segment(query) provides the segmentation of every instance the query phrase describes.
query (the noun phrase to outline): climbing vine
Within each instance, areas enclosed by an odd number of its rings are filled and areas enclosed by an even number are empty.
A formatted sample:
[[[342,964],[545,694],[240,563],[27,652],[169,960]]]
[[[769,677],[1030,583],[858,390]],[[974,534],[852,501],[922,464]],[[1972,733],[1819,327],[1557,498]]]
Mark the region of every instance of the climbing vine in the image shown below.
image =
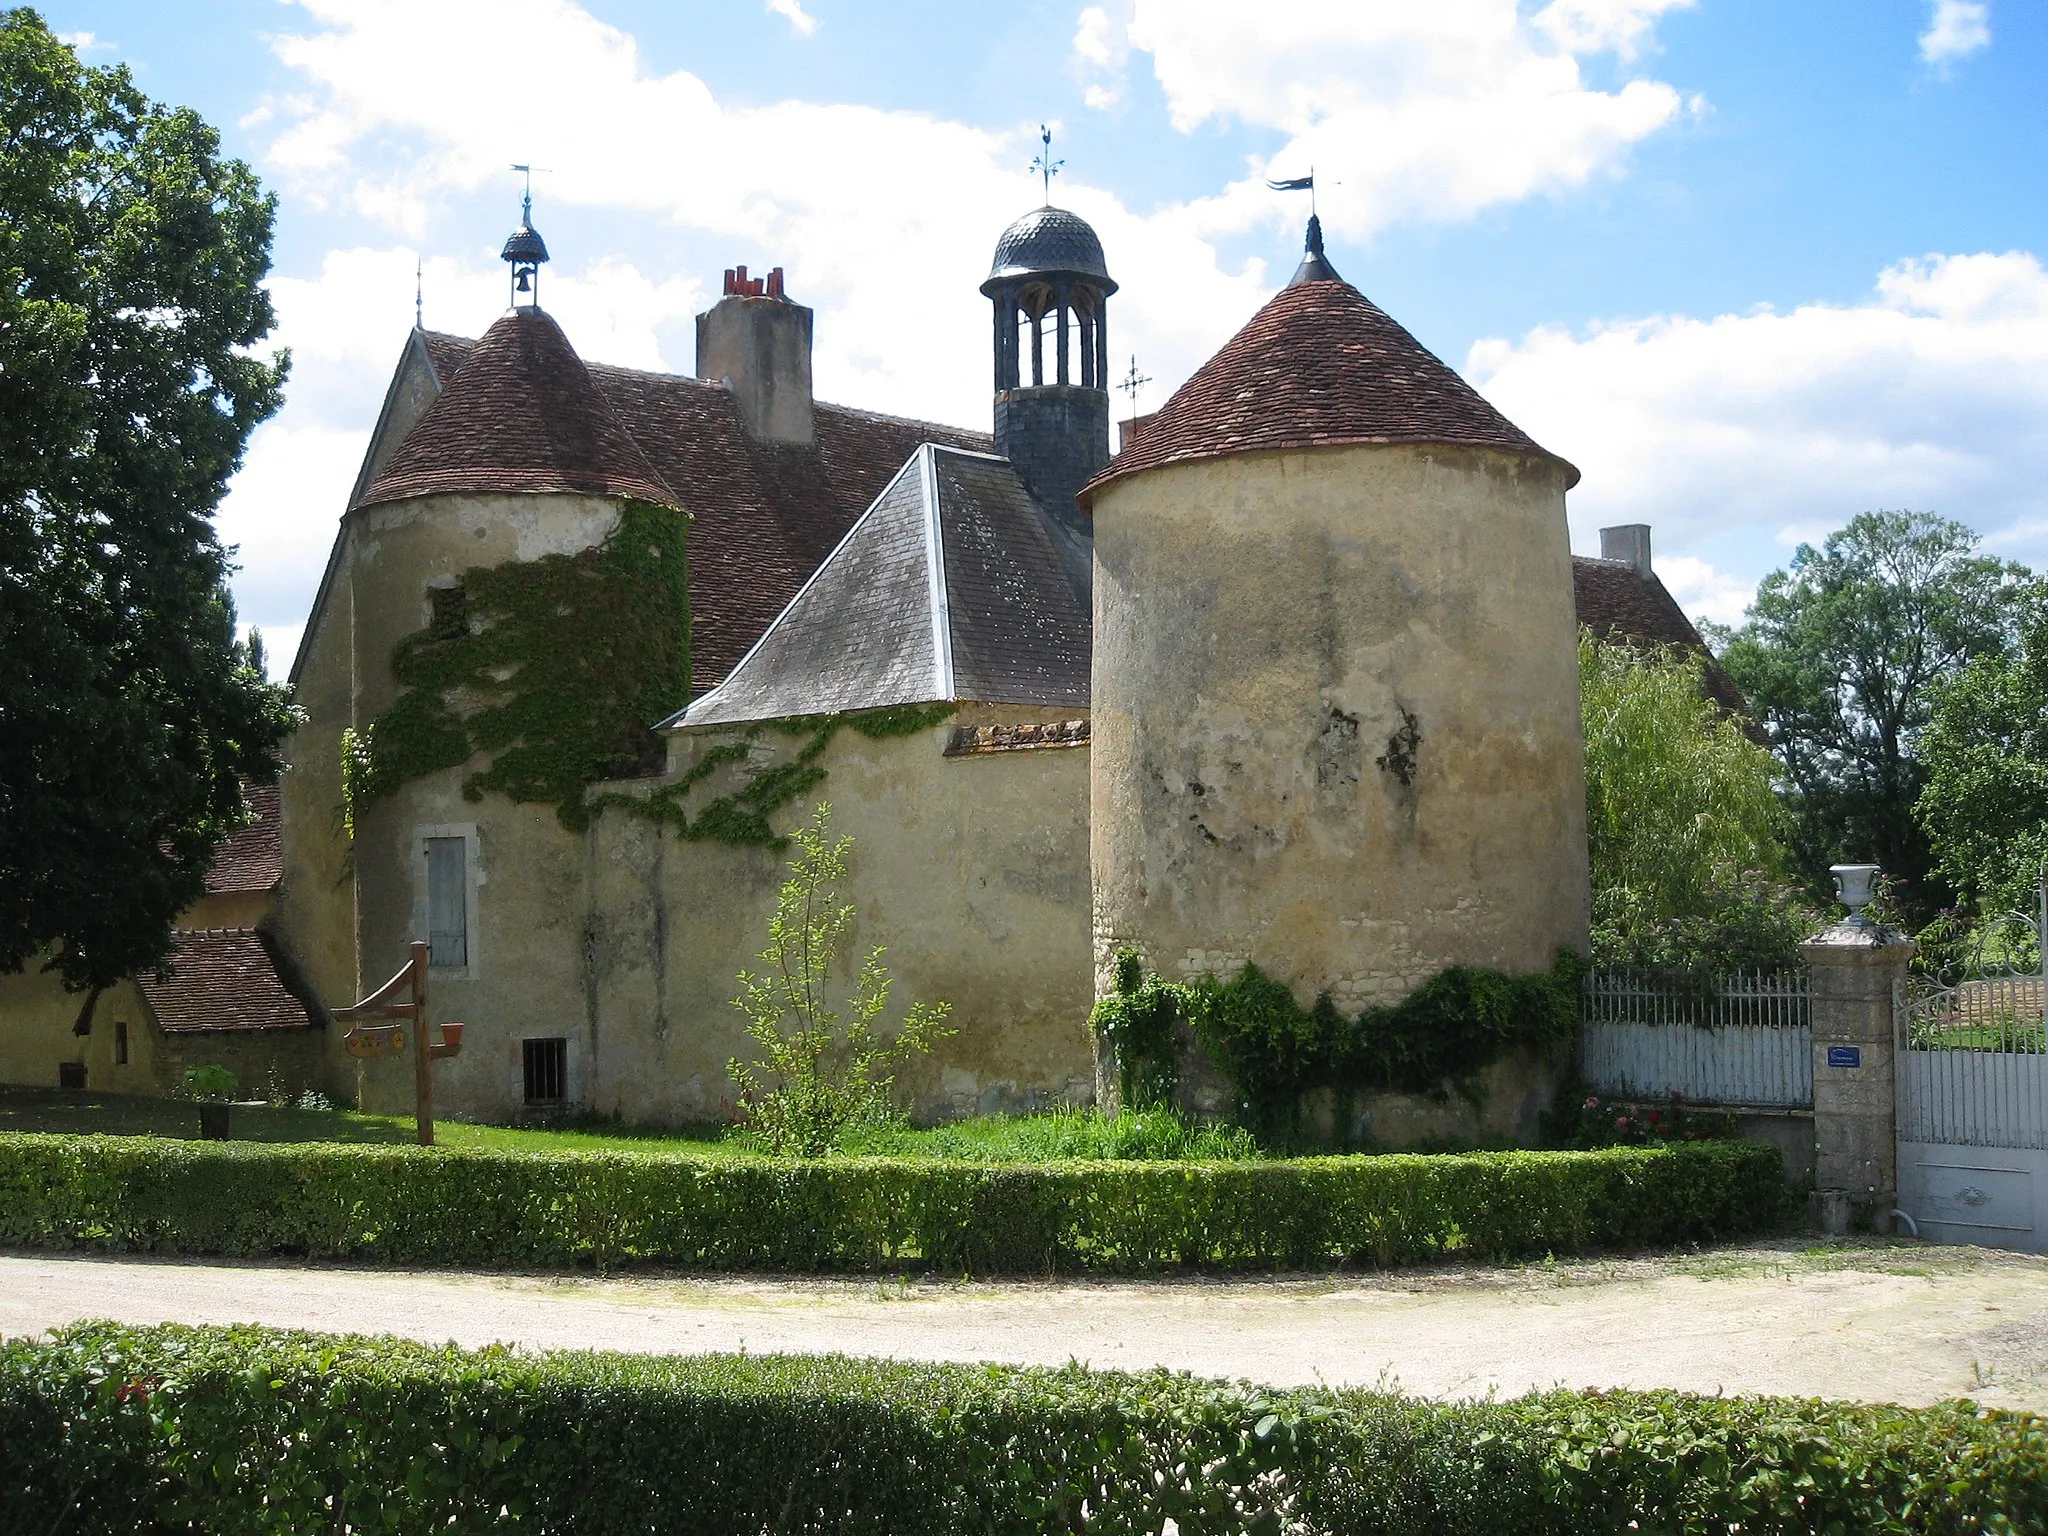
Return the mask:
[[[652,819],[685,838],[781,848],[770,818],[826,778],[818,760],[843,725],[876,739],[916,733],[950,716],[952,704],[786,719],[752,727],[739,739],[712,748],[676,781],[646,796],[590,791],[599,782],[658,769],[665,749],[651,727],[689,700],[689,612],[685,515],[655,504],[627,500],[612,534],[591,550],[467,570],[458,587],[434,591],[432,621],[396,645],[390,665],[403,691],[364,731],[342,732],[343,831],[352,839],[362,811],[411,780],[490,754],[487,765],[465,776],[461,790],[472,802],[495,790],[516,802],[552,804],[563,826],[579,832],[609,806]],[[794,755],[695,807],[691,798],[720,767],[746,762],[764,729],[800,739]]]
[[[663,747],[650,726],[689,700],[689,615],[685,514],[655,504],[626,500],[615,528],[598,546],[576,553],[470,569],[448,596],[436,592],[434,621],[395,646],[390,665],[404,692],[364,732],[346,733],[343,744],[344,820],[351,834],[362,809],[410,780],[490,754],[488,764],[463,779],[463,795],[473,801],[494,790],[519,803],[551,803],[565,828],[582,830],[593,812],[586,795],[592,783],[658,766]]]
[[[1311,1090],[1330,1087],[1342,1095],[1385,1090],[1440,1097],[1451,1087],[1470,1098],[1478,1075],[1512,1047],[1531,1045],[1550,1050],[1569,1041],[1576,1025],[1584,961],[1563,950],[1549,971],[1519,977],[1479,967],[1453,967],[1440,972],[1405,998],[1346,1017],[1325,992],[1310,1009],[1301,1007],[1288,987],[1249,963],[1228,981],[1205,976],[1180,985],[1146,975],[1135,951],[1118,953],[1113,993],[1096,1004],[1092,1022],[1114,1055],[1127,1104],[1163,1103],[1177,1082],[1181,1022],[1187,1025],[1197,1046],[1234,1087],[1243,1113],[1257,1126],[1274,1129],[1288,1120]]]
[[[795,717],[752,725],[738,738],[711,748],[677,780],[643,797],[613,792],[600,797],[592,809],[617,806],[661,823],[686,840],[711,840],[780,850],[789,840],[774,830],[771,817],[823,782],[828,772],[817,762],[840,729],[849,727],[865,737],[878,740],[914,735],[950,718],[956,706],[943,703],[927,706],[899,706],[858,713]],[[691,799],[700,786],[722,767],[747,761],[765,730],[800,740],[801,744],[787,760],[749,776],[739,787],[692,808]]]

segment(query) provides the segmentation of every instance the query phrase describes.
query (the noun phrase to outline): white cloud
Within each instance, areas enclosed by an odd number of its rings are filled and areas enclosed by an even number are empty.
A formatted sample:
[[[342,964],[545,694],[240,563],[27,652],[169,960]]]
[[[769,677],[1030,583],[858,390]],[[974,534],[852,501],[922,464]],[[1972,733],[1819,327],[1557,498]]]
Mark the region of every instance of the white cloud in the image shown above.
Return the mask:
[[[1778,535],[1796,544],[1876,506],[1924,509],[1969,521],[2001,552],[2042,564],[2048,557],[2048,273],[2034,254],[1926,256],[1885,269],[1865,302],[1693,319],[1675,315],[1610,323],[1579,333],[1540,328],[1517,341],[1482,340],[1469,353],[1466,374],[1520,426],[1584,470],[1570,505],[1579,548],[1591,548],[1596,527],[1618,521],[1650,522],[1662,547],[1678,552],[1743,546],[1754,564],[1774,561]]]
[[[1638,77],[1605,91],[1587,84],[1581,60],[1606,53],[1627,64],[1645,50],[1658,17],[1692,0],[1558,0],[1529,15],[1513,0],[1444,0],[1424,7],[1401,0],[1355,0],[1345,5],[1256,7],[1234,0],[1127,0],[1117,8],[1091,7],[1081,13],[1072,49],[1075,66],[1099,73],[1113,100],[1133,51],[1148,53],[1178,130],[1231,120],[1281,131],[1289,140],[1261,169],[1200,207],[1198,228],[1235,231],[1281,216],[1261,184],[1265,173],[1297,175],[1313,164],[1326,190],[1319,207],[1331,228],[1360,239],[1396,220],[1460,220],[1495,205],[1574,187],[1623,168],[1630,147],[1700,107],[1664,81]]]
[[[819,21],[804,10],[799,0],[766,0],[767,9],[772,13],[783,17],[788,21],[796,34],[803,37],[809,37],[815,34],[819,26]]]
[[[57,40],[83,59],[93,54],[115,52],[115,45],[101,40],[93,31],[81,30],[73,32],[57,34]]]
[[[1687,555],[1653,554],[1654,570],[1683,610],[1691,616],[1729,625],[1739,624],[1754,593],[1755,583],[1721,570],[1700,557]]]
[[[1988,0],[1930,0],[1928,26],[1917,38],[1922,61],[1935,66],[1948,65],[1987,46],[1991,41]]]

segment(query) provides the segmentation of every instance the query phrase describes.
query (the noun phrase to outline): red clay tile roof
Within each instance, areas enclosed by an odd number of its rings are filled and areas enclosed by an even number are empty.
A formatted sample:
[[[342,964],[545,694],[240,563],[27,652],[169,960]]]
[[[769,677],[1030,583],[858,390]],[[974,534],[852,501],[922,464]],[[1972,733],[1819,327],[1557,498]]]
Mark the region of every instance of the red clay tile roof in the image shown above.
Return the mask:
[[[1704,683],[1710,696],[1734,714],[1748,714],[1748,705],[1740,690],[1712,657],[1698,631],[1655,574],[1644,577],[1629,563],[1574,555],[1572,559],[1575,604],[1578,622],[1601,638],[1642,648],[1673,646],[1707,655]]]
[[[673,505],[675,498],[632,436],[625,430],[556,322],[538,309],[520,309],[495,322],[451,378],[443,374],[443,390],[358,501],[358,506],[447,492],[564,492],[627,496]],[[441,358],[429,352],[441,373]]]
[[[797,446],[761,441],[746,432],[732,391],[714,381],[593,364],[586,370],[613,413],[672,493],[660,498],[692,514],[689,547],[693,681],[700,692],[724,680],[922,441],[988,453],[988,435],[818,402],[815,408],[815,445]],[[423,337],[446,392],[467,375],[467,358],[483,344],[434,332]],[[393,460],[410,457],[432,411]]]
[[[1253,452],[1348,444],[1431,443],[1490,448],[1556,459],[1510,422],[1457,374],[1348,283],[1324,280],[1295,283],[1281,290],[1145,424],[1143,431],[1079,495],[1085,508],[1100,488],[1121,477],[1168,464]],[[1579,473],[1561,460],[1570,486]]]
[[[207,874],[205,888],[208,894],[271,890],[281,879],[282,865],[279,811],[279,787],[275,781],[265,783],[243,780],[242,795],[254,818],[221,845]]]
[[[303,1029],[314,1023],[304,1004],[287,991],[262,936],[254,929],[185,930],[174,934],[167,978],[161,982],[146,972],[137,981],[159,1026],[169,1033]]]

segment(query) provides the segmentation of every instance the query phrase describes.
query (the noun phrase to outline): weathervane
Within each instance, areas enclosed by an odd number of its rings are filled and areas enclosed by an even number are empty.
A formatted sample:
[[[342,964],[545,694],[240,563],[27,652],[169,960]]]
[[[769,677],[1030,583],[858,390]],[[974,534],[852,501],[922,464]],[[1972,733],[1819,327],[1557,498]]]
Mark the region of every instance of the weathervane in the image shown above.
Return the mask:
[[[416,253],[415,329],[423,331],[423,259]]]
[[[1130,419],[1134,424],[1137,419],[1136,398],[1141,386],[1151,382],[1151,378],[1140,373],[1133,354],[1126,377],[1116,386],[1129,397],[1131,415]]]
[[[527,307],[538,308],[537,286],[539,267],[549,261],[549,254],[541,237],[531,226],[531,178],[535,167],[516,163],[511,168],[525,176],[520,227],[507,241],[500,255],[511,268],[511,302],[514,308],[520,307],[520,295],[527,295]]]
[[[1266,181],[1269,189],[1277,191],[1296,191],[1305,190],[1310,193],[1312,218],[1316,214],[1315,197],[1315,177],[1312,166],[1310,173],[1302,177]]]
[[[1053,159],[1050,155],[1052,135],[1048,126],[1041,123],[1042,151],[1032,163],[1030,168],[1039,172],[1042,177],[1046,202],[1050,204],[1050,182],[1052,177],[1058,174],[1064,163],[1064,159]]]

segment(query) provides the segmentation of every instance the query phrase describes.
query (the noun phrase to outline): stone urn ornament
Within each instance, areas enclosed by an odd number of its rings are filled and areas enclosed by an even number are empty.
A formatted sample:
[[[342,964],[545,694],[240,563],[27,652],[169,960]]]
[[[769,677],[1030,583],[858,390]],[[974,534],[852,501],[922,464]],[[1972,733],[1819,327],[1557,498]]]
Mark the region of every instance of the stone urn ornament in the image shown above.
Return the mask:
[[[1863,909],[1875,898],[1877,878],[1881,871],[1876,864],[1839,864],[1830,866],[1830,873],[1836,881],[1839,900],[1848,911],[1847,925],[1865,929],[1876,928],[1875,922],[1863,913]]]

